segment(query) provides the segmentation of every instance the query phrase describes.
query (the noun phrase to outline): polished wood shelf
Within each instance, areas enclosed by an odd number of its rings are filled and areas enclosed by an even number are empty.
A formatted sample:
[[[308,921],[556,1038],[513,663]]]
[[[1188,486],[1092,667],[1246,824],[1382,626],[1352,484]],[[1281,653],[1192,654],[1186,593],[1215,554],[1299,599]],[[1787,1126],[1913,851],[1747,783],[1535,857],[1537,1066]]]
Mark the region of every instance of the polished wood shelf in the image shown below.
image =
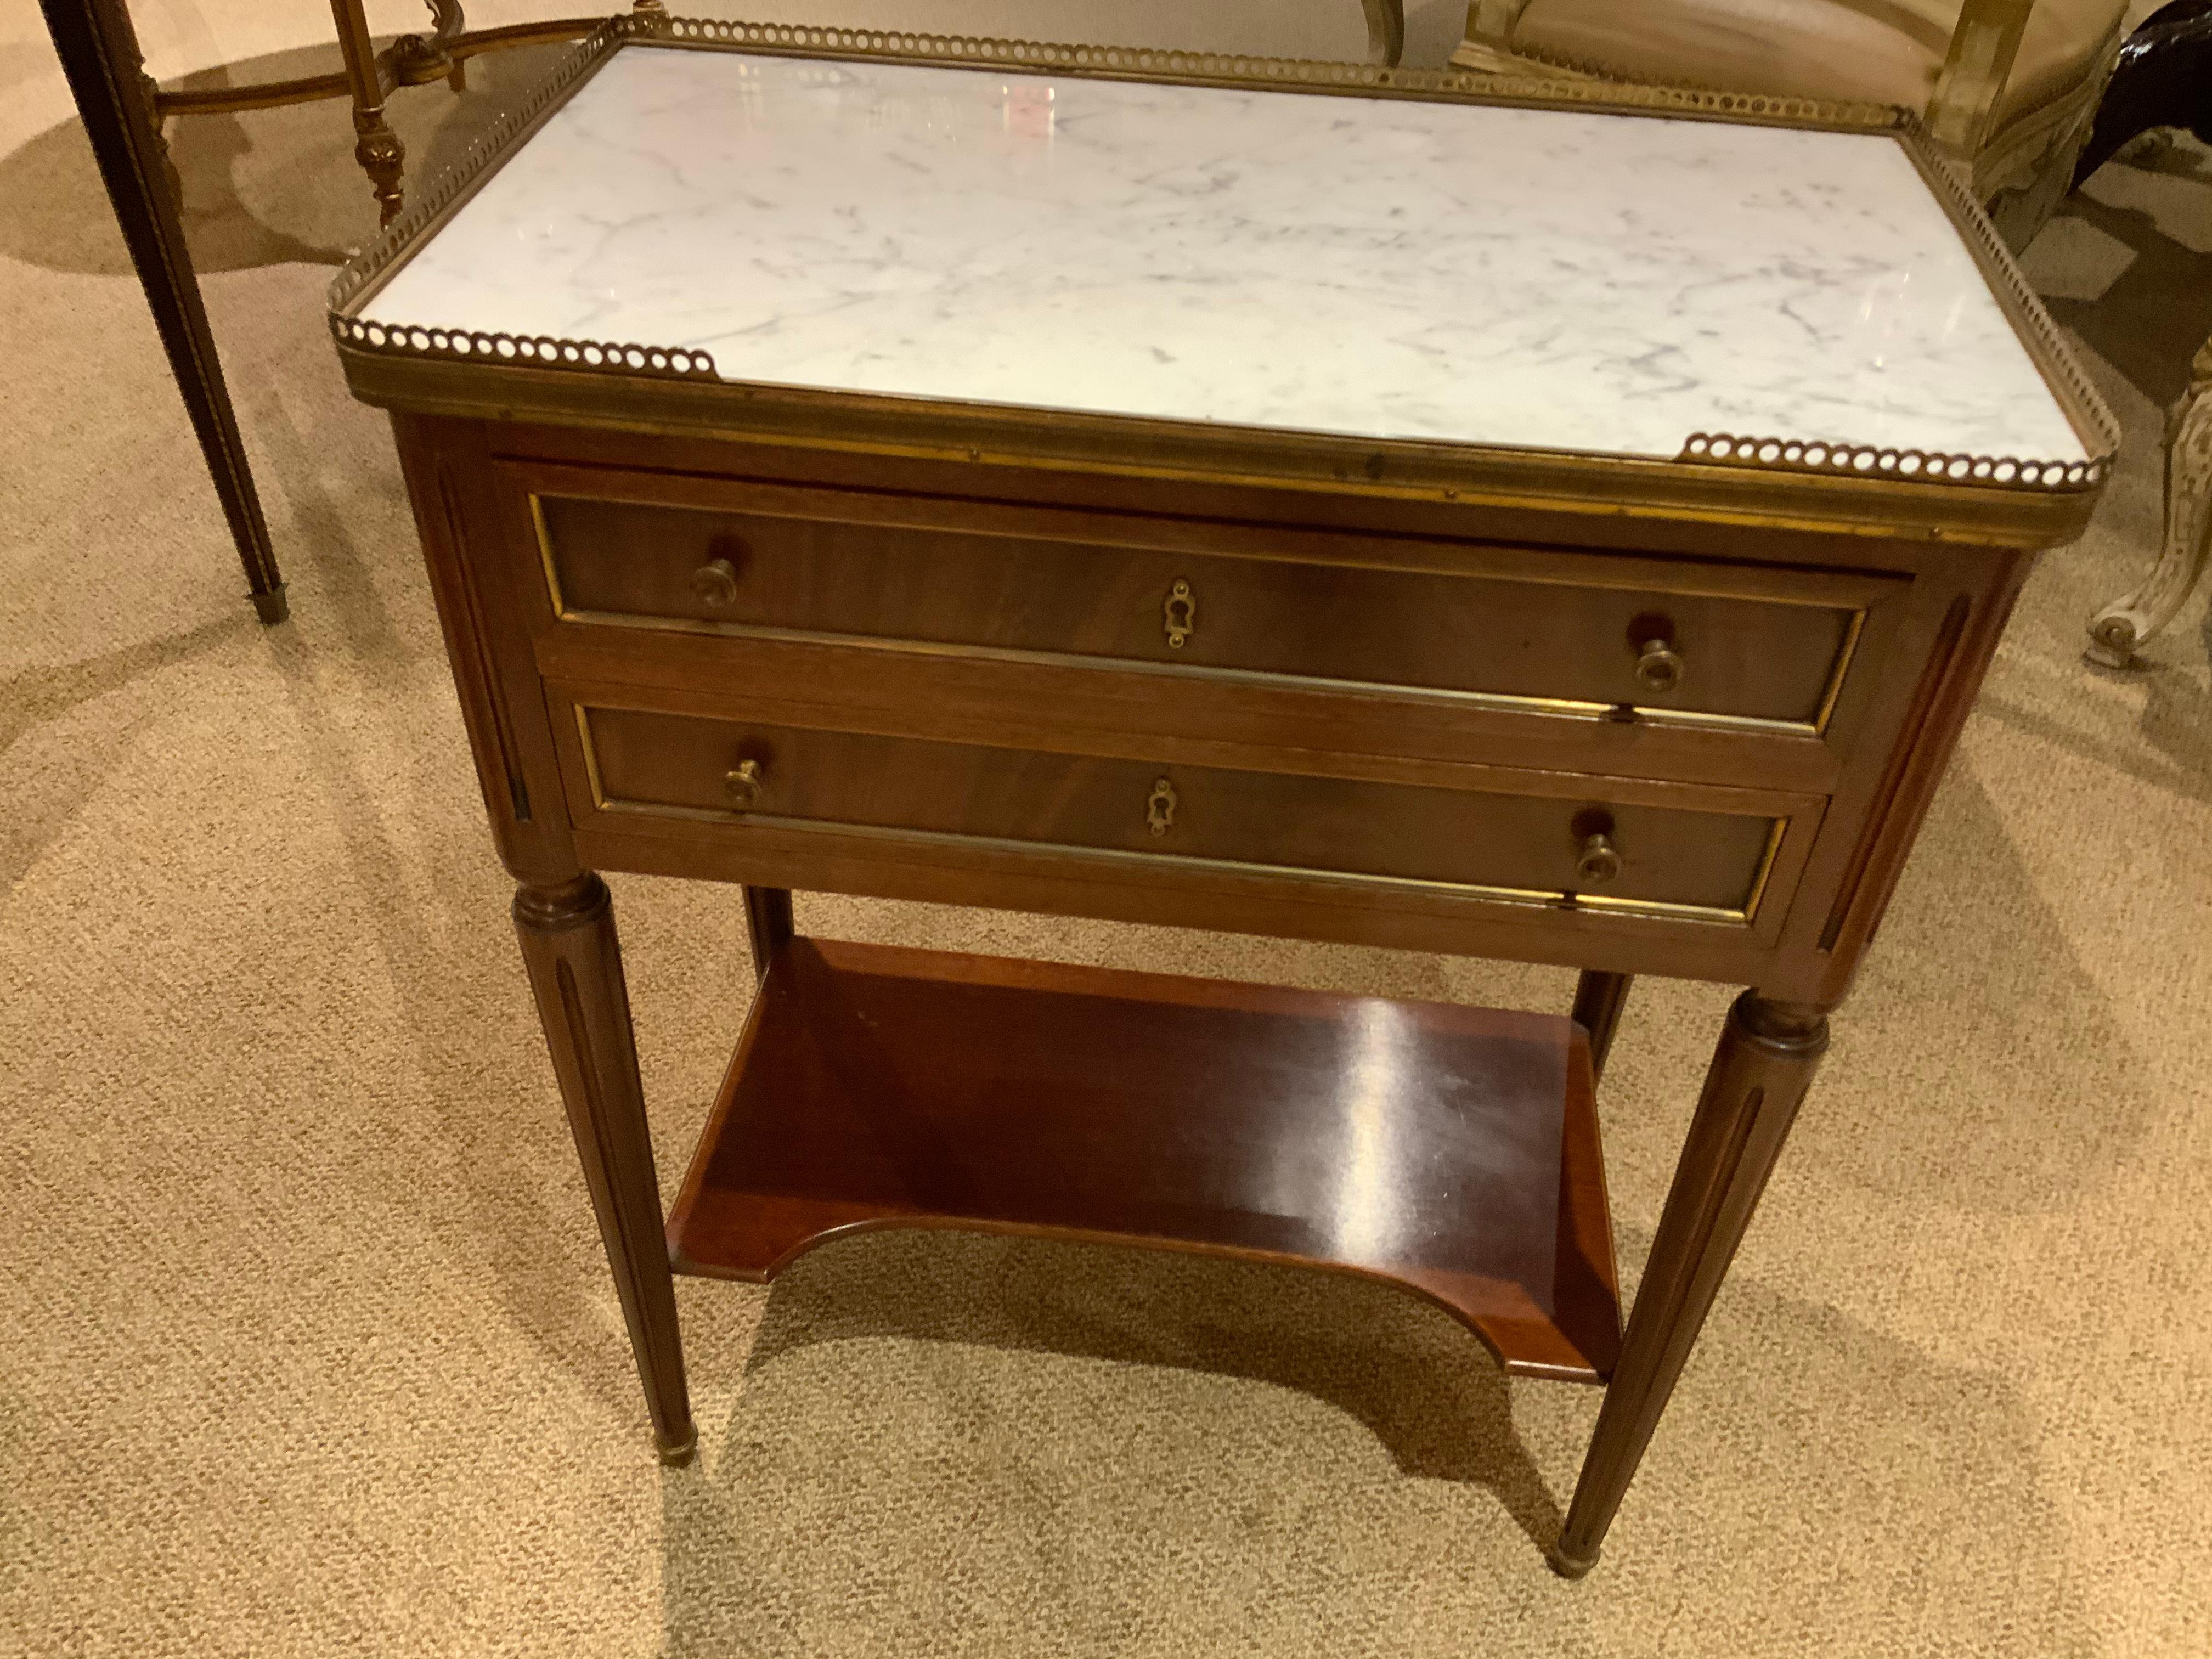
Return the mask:
[[[874,1226],[939,1226],[1144,1245],[1351,1272],[1411,1287],[1463,1320],[1513,1372],[1601,1383],[1620,1347],[1620,1310],[1588,1047],[1581,1030],[1562,1018],[803,939],[779,945],[668,1226],[672,1261],[679,1273],[761,1281],[826,1239]]]

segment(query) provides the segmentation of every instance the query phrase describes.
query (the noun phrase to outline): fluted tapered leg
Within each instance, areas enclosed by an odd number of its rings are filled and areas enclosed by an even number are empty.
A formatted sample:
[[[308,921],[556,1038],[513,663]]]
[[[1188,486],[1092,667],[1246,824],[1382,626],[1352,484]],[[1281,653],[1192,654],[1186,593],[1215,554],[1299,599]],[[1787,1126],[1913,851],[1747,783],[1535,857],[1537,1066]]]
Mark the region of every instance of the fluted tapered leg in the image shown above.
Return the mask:
[[[563,884],[520,888],[514,909],[521,946],[625,1320],[663,1462],[688,1462],[696,1443],[685,1379],[664,1224],[610,893],[597,873],[586,872]]]
[[[1825,1009],[1770,1001],[1747,991],[1732,1006],[1689,1132],[1566,1522],[1551,1558],[1555,1571],[1577,1578],[1590,1569],[1728,1269],[1828,1042]]]

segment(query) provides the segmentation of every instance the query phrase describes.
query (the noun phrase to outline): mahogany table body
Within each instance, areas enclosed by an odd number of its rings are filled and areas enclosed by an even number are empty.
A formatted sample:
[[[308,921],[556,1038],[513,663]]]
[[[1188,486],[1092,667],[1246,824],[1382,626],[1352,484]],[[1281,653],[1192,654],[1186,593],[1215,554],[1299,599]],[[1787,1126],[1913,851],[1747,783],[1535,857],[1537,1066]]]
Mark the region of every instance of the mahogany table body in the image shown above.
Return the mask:
[[[2111,427],[1958,183],[1895,112],[1775,106],[1697,94],[1501,88],[1472,78],[631,17],[609,27],[469,169],[428,197],[339,282],[332,326],[356,394],[390,408],[514,917],[665,1456],[693,1446],[672,1272],[756,1279],[857,1228],[949,1224],[1276,1260],[1382,1278],[1463,1319],[1510,1369],[1604,1385],[1605,1402],[1553,1565],[1579,1575],[1595,1559],[1735,1252],[1870,942],[2035,550],[2078,532],[2102,482]],[[803,939],[789,890],[820,890],[1559,963],[1583,970],[1571,1018],[1311,994]],[[663,1220],[605,870],[741,884],[763,983],[681,1199]],[[1632,975],[1668,973],[1747,986],[1721,1033],[1639,1293],[1620,1324],[1593,1092]],[[1498,296],[1571,305],[1527,283],[1514,261],[1554,237],[1595,291],[1674,271],[1644,356],[1557,353],[1521,374]],[[1541,204],[1508,242],[1449,245],[1481,204],[1421,219],[1466,149],[1515,132],[1588,179],[1595,255]],[[1650,187],[1601,172],[1599,152],[1696,176],[1712,215],[1806,246],[1794,263],[1636,217]],[[1777,145],[1837,172],[1856,214],[1828,288],[1804,276],[1832,239],[1751,177]],[[1831,398],[1872,441],[1672,430],[1669,398],[1793,421],[1800,398]],[[593,204],[588,158],[658,143],[660,118],[694,151]],[[1912,442],[1915,404],[2021,449],[1948,454]],[[1855,287],[1885,235],[1910,276]],[[1210,161],[1198,177],[1154,166],[1152,145]],[[1716,283],[1730,316],[1683,322]],[[1664,386],[1634,380],[1653,354],[1680,366]]]

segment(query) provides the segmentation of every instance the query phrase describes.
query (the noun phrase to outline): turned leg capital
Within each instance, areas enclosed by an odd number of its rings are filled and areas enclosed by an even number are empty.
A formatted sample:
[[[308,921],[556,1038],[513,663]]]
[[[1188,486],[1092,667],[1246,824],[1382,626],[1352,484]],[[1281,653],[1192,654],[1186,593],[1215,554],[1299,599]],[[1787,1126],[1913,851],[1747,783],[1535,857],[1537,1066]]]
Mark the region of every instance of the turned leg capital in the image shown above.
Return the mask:
[[[594,923],[610,909],[612,897],[599,873],[587,871],[562,882],[546,884],[525,884],[518,887],[512,904],[517,925],[538,933],[556,933]]]
[[[1828,1009],[1822,1006],[1765,999],[1754,991],[1746,990],[1731,1006],[1729,1023],[1740,1039],[1784,1057],[1808,1060],[1815,1059],[1825,1053],[1829,1042]]]

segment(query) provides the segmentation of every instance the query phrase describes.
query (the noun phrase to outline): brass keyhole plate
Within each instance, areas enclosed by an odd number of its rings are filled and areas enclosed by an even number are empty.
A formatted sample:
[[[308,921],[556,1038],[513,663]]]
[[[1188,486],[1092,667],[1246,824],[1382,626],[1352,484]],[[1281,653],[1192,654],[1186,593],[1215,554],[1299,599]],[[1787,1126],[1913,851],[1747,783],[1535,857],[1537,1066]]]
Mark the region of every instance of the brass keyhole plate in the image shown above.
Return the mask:
[[[1195,598],[1187,580],[1178,579],[1173,582],[1163,605],[1164,630],[1170,648],[1181,649],[1195,629]]]
[[[1168,779],[1163,776],[1155,781],[1146,804],[1146,821],[1151,832],[1155,836],[1164,836],[1172,825],[1180,799]]]

